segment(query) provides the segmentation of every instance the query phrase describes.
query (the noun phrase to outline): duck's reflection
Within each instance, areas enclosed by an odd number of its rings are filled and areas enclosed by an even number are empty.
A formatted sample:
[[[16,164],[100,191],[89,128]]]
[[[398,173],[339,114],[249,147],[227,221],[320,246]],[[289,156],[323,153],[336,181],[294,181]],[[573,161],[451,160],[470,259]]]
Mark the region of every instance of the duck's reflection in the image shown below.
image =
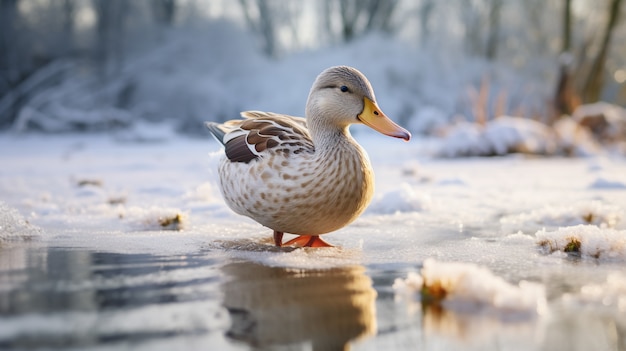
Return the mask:
[[[255,347],[262,348],[274,345],[285,345],[301,343],[311,343],[313,350],[347,350],[350,341],[376,333],[375,302],[376,294],[370,278],[364,274],[364,268],[359,266],[336,268],[325,270],[298,270],[270,267],[248,262],[231,263],[223,268],[229,280],[223,285],[224,305],[230,312],[232,323],[227,335],[232,338],[244,341]]]

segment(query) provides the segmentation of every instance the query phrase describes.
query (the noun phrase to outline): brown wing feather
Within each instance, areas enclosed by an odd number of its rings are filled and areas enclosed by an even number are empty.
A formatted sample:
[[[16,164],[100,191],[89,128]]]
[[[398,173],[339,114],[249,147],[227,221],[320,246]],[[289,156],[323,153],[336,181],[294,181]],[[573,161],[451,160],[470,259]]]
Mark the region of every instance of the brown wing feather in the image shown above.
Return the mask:
[[[225,144],[225,152],[228,159],[233,162],[242,162],[247,163],[254,159],[258,157],[258,155],[254,154],[248,147],[245,134],[232,139]]]
[[[229,140],[225,145],[226,154],[229,160],[233,162],[249,162],[254,159],[259,157],[261,153],[269,149],[274,149],[278,152],[282,152],[287,155],[292,151],[296,154],[303,152],[313,152],[314,150],[310,135],[306,127],[306,120],[302,118],[265,112],[253,111],[249,111],[241,113],[245,120],[235,120],[226,122],[225,125],[235,128],[231,131],[239,133],[246,132]]]

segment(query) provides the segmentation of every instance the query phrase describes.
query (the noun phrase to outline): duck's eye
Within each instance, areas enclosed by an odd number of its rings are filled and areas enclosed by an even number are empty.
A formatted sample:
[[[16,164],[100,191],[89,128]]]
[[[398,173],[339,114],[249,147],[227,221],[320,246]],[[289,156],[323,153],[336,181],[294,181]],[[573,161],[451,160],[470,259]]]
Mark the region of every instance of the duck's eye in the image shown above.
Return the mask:
[[[348,90],[349,90],[347,86],[344,85],[340,87],[340,90],[343,92],[348,92]]]

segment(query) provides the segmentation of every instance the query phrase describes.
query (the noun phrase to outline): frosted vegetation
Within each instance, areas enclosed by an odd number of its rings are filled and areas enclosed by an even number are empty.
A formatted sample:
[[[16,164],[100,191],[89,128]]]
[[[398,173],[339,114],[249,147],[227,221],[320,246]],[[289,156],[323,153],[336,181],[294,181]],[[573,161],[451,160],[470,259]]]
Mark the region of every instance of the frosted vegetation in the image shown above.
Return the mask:
[[[533,318],[538,314],[544,312],[546,306],[545,292],[543,286],[525,281],[521,281],[517,286],[508,283],[501,278],[493,275],[489,270],[473,264],[450,262],[438,262],[432,259],[426,259],[420,273],[409,273],[407,279],[397,279],[392,287],[402,295],[421,294],[420,299],[426,304],[443,304],[448,308],[468,312],[483,309],[488,313],[498,313],[502,315],[513,314],[517,318]]]

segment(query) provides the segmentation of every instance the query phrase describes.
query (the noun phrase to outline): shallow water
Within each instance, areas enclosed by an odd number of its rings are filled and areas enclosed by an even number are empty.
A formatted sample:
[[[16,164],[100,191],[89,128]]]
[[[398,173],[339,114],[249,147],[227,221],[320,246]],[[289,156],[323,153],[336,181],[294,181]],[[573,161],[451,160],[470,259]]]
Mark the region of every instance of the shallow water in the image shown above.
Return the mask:
[[[391,287],[395,279],[419,268],[409,263],[349,265],[327,269],[301,269],[273,267],[241,259],[225,258],[219,250],[208,249],[186,255],[164,255],[106,252],[75,248],[47,246],[35,243],[21,243],[0,248],[0,349],[101,349],[306,350],[381,350],[447,350],[451,349],[494,350],[626,350],[626,322],[622,316],[592,309],[575,310],[552,299],[550,313],[537,317],[508,317],[472,310],[455,312],[434,306],[422,306],[414,299],[398,298]],[[558,296],[577,284],[568,279],[551,279],[552,283],[548,288],[549,295]],[[571,259],[566,265],[576,266],[576,259]]]

